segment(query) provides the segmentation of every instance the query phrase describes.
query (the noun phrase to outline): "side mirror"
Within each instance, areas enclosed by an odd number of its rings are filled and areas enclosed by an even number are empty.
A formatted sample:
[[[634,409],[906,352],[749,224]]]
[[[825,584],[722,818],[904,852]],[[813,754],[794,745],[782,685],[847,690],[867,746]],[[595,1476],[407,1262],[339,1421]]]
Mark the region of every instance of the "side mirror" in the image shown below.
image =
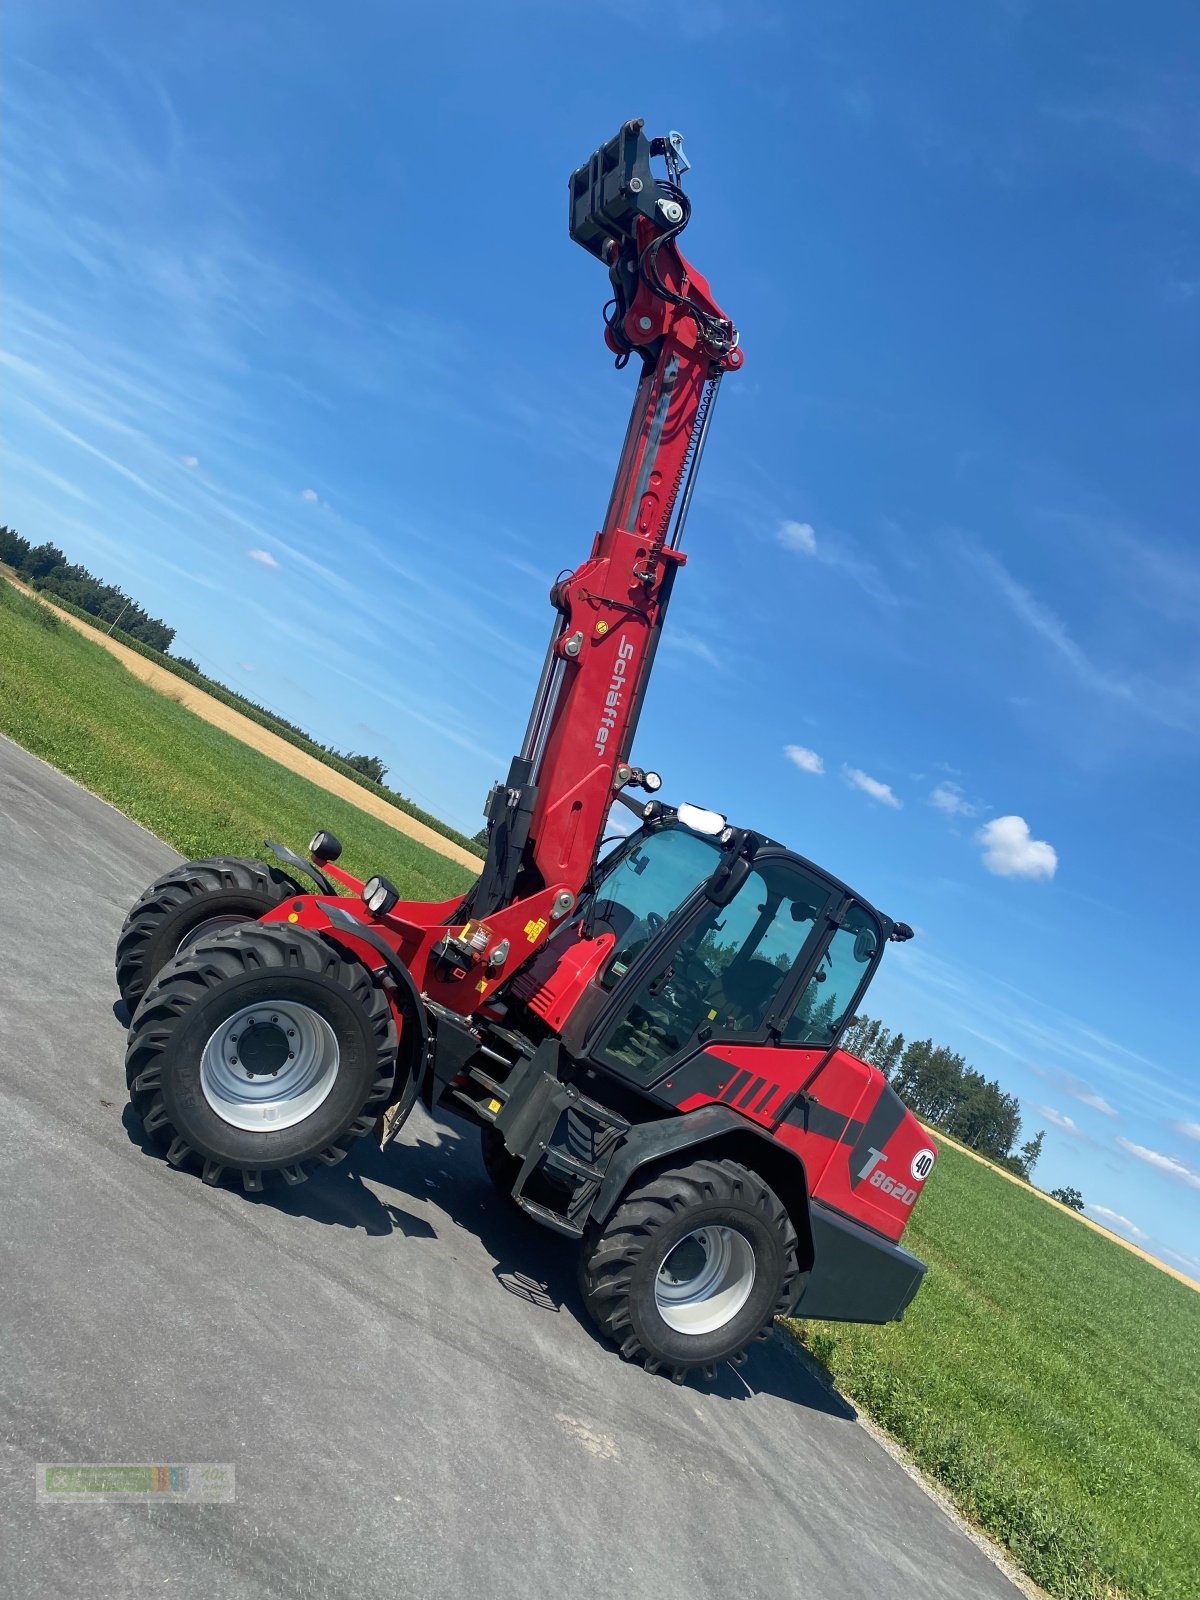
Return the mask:
[[[707,899],[718,908],[729,904],[746,881],[752,870],[752,864],[744,854],[736,853],[728,856],[719,864],[705,884],[704,892]]]

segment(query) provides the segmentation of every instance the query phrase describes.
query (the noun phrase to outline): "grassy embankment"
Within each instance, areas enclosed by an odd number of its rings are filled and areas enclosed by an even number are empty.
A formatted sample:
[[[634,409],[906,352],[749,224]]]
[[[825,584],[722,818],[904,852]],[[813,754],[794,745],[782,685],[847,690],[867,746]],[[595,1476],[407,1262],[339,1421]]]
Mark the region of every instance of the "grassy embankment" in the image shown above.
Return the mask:
[[[880,1329],[801,1323],[801,1336],[847,1394],[911,1451],[920,1466],[1052,1593],[1073,1600],[1122,1594],[1152,1600],[1198,1600],[1200,1580],[1200,1296],[986,1167],[946,1146],[905,1240],[931,1267],[925,1284],[903,1323]],[[38,605],[0,583],[0,729],[132,815],[186,855],[258,853],[265,833],[302,845],[317,824],[331,827],[345,840],[350,870],[386,872],[408,896],[444,897],[466,886],[470,873],[289,772],[137,681],[111,656]]]
[[[391,878],[408,898],[443,899],[467,888],[472,872],[256,752],[136,679],[102,648],[0,578],[0,731],[70,775],[192,859],[215,854],[260,856],[265,835],[302,849],[318,825],[330,828],[344,841],[346,869],[363,876],[379,871]]]
[[[50,607],[75,617],[107,639],[116,642],[271,733],[369,793],[482,859],[484,852],[476,841],[435,817],[398,792],[363,775],[290,722],[204,674],[186,667],[172,656],[151,647],[50,591],[43,598]],[[0,579],[9,578],[19,587],[29,588],[27,580],[0,563]]]
[[[946,1146],[903,1242],[930,1266],[925,1282],[902,1324],[879,1328],[822,1323],[796,1323],[804,1344],[824,1363],[839,1387],[909,1450],[968,1516],[1006,1547],[1018,1564],[1054,1595],[1066,1597],[1136,1596],[1156,1600],[1193,1600],[1200,1595],[1200,1295],[968,1156]]]

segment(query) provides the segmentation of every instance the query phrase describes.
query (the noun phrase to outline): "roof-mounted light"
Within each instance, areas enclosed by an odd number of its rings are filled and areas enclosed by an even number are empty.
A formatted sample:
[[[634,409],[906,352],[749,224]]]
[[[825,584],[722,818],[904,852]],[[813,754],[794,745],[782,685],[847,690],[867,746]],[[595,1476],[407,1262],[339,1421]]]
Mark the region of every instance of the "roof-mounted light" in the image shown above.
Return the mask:
[[[684,802],[676,810],[677,821],[694,832],[714,837],[719,836],[727,826],[727,819],[722,815],[713,811]]]

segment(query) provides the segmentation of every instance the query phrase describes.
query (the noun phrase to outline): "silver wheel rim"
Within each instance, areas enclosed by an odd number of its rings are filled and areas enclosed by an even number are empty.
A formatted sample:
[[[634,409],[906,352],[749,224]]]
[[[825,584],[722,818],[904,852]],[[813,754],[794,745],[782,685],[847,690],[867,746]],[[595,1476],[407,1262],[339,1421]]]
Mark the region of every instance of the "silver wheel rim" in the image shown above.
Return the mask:
[[[755,1277],[755,1258],[751,1242],[735,1228],[707,1226],[692,1231],[672,1246],[660,1266],[655,1283],[655,1301],[658,1312],[669,1328],[682,1334],[699,1335],[715,1332],[733,1319],[749,1300]]]
[[[176,948],[175,955],[180,955],[202,938],[225,931],[231,927],[241,925],[253,919],[243,914],[225,914],[211,917],[199,923],[182,936]]]
[[[201,1055],[200,1078],[202,1092],[209,1107],[228,1124],[246,1131],[291,1128],[313,1113],[330,1094],[338,1075],[340,1053],[336,1037],[328,1022],[305,1004],[288,1000],[244,1007],[220,1025],[210,1037]]]

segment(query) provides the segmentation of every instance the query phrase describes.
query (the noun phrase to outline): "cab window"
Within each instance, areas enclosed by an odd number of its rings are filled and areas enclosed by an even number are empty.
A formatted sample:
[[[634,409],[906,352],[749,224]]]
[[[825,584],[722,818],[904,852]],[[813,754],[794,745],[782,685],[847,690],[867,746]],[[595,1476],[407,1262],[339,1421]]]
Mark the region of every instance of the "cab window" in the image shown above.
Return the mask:
[[[843,926],[837,930],[807,985],[783,1034],[783,1042],[823,1046],[831,1044],[845,1019],[880,947],[880,930],[873,916],[861,906],[853,905],[846,914]]]
[[[607,1060],[630,1076],[646,1082],[700,1034],[753,1035],[760,1032],[778,994],[811,940],[825,933],[823,913],[830,896],[829,887],[790,861],[766,861],[755,867],[727,907],[708,907],[657,970],[631,995],[603,1051]]]

